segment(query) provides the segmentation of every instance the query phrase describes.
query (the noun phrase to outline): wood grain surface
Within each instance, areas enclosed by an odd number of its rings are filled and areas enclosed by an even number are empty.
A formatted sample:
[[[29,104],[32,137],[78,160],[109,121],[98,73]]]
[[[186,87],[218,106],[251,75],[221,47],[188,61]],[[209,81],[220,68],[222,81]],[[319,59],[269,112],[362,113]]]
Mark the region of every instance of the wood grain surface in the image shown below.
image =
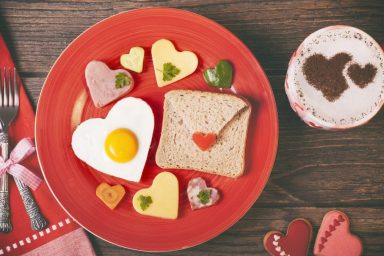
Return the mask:
[[[241,39],[251,49],[266,71],[274,91],[278,107],[280,127],[279,147],[276,162],[269,182],[261,196],[244,218],[224,233],[200,246],[179,252],[167,253],[171,255],[266,255],[262,243],[263,235],[270,230],[278,230],[285,231],[288,223],[296,217],[307,217],[314,226],[315,235],[324,214],[331,209],[339,209],[344,211],[351,217],[352,229],[362,239],[364,247],[364,255],[384,255],[384,115],[383,110],[365,126],[347,131],[337,132],[320,131],[307,127],[290,108],[283,86],[288,61],[292,52],[309,33],[328,25],[343,24],[355,26],[364,30],[380,42],[384,42],[384,0],[370,1],[349,0],[341,1],[211,1],[204,0],[192,1],[174,0],[152,1],[148,0],[122,1],[88,0],[84,1],[66,0],[45,1],[31,0],[8,1],[0,0],[0,31],[4,36],[11,50],[21,76],[35,106],[43,83],[49,69],[64,48],[85,29],[104,18],[122,11],[145,7],[176,7],[192,11],[210,18],[225,26]],[[98,255],[145,255],[145,253],[120,248],[89,235]]]

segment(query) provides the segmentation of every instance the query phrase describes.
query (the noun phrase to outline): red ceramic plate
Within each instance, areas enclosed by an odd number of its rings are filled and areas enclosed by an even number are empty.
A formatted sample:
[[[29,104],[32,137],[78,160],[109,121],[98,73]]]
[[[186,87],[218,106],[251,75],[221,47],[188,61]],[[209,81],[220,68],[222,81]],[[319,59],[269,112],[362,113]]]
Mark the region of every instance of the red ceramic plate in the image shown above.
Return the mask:
[[[276,107],[272,91],[267,78],[260,65],[245,45],[225,28],[206,18],[190,12],[175,9],[151,8],[121,13],[96,24],[82,34],[68,46],[55,63],[47,78],[41,94],[36,117],[36,141],[39,160],[46,180],[51,190],[64,209],[81,225],[95,235],[114,244],[128,248],[146,251],[169,251],[182,249],[197,245],[217,236],[239,220],[249,209],[260,195],[268,179],[274,162],[278,140],[278,124]],[[242,177],[235,179],[185,170],[169,170],[178,177],[180,184],[180,199],[179,218],[174,221],[142,216],[135,212],[131,203],[132,196],[139,189],[150,186],[155,175],[162,171],[156,164],[154,158],[161,131],[163,96],[169,90],[183,88],[215,91],[205,84],[202,75],[204,69],[215,65],[221,59],[228,59],[233,63],[235,70],[233,92],[245,97],[252,103],[253,111],[251,118],[246,151],[246,170]],[[77,159],[71,148],[71,138],[74,127],[80,122],[93,117],[105,117],[112,105],[99,109],[95,108],[86,89],[84,70],[88,62],[95,59],[104,61],[113,69],[120,68],[119,57],[133,46],[143,46],[146,52],[143,74],[133,74],[137,85],[128,96],[140,97],[149,103],[155,114],[155,130],[147,162],[140,183],[127,182],[95,171]],[[151,44],[161,38],[166,38],[174,42],[178,50],[191,50],[199,56],[199,66],[195,73],[176,83],[160,89],[156,84],[150,52]],[[188,180],[200,176],[204,177],[210,186],[218,188],[222,195],[219,204],[213,207],[194,211],[190,209],[186,191]],[[95,188],[102,181],[123,184],[128,193],[115,210],[109,210],[95,195]]]

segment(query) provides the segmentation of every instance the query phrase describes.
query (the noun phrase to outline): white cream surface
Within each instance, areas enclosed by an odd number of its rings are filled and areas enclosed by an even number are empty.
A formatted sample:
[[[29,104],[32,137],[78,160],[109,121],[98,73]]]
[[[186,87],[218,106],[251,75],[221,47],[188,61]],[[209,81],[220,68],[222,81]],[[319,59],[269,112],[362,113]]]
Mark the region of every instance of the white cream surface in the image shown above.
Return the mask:
[[[288,70],[288,79],[289,85],[294,87],[292,92],[296,95],[296,99],[304,106],[305,111],[310,113],[323,122],[335,125],[354,125],[361,124],[368,120],[378,112],[384,100],[384,53],[380,46],[368,35],[364,32],[355,28],[343,26],[336,26],[322,29],[312,34],[306,38],[299,48],[296,56],[291,63]],[[328,59],[341,52],[350,54],[353,59],[344,66],[343,73],[349,86],[338,99],[333,102],[328,101],[319,90],[309,84],[303,72],[303,65],[307,58],[315,54],[322,54]],[[362,67],[370,63],[377,68],[377,72],[372,82],[368,84],[365,88],[361,88],[355,84],[349,77],[347,73],[349,66],[355,63],[359,64]]]

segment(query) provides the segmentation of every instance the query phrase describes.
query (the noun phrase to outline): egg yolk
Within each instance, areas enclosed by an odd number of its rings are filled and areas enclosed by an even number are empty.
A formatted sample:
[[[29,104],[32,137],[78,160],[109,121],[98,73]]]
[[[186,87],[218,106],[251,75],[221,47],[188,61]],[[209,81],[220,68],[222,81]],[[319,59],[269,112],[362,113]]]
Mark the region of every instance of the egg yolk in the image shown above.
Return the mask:
[[[137,153],[138,149],[138,142],[135,134],[131,130],[122,128],[111,131],[113,132],[109,133],[105,141],[105,150],[108,156],[114,161],[120,163],[124,163],[130,161],[134,158]]]

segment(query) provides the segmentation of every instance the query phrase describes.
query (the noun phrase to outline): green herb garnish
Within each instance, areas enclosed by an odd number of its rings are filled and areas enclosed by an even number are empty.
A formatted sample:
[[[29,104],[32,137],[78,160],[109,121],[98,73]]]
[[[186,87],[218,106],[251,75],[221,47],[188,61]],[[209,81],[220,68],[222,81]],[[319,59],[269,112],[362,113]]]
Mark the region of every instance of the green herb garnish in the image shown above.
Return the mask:
[[[205,205],[206,204],[210,201],[212,191],[210,190],[202,190],[202,192],[201,190],[197,196],[199,199],[201,203]]]
[[[168,62],[163,64],[163,81],[171,81],[174,77],[180,73],[180,69],[179,69],[174,65],[172,63]]]
[[[140,203],[140,207],[144,212],[149,206],[149,205],[153,203],[151,196],[146,196],[140,195],[138,199],[139,199]]]
[[[115,77],[115,88],[120,89],[118,88],[123,88],[125,86],[129,85],[131,83],[131,79],[127,74],[123,73],[118,73]]]

